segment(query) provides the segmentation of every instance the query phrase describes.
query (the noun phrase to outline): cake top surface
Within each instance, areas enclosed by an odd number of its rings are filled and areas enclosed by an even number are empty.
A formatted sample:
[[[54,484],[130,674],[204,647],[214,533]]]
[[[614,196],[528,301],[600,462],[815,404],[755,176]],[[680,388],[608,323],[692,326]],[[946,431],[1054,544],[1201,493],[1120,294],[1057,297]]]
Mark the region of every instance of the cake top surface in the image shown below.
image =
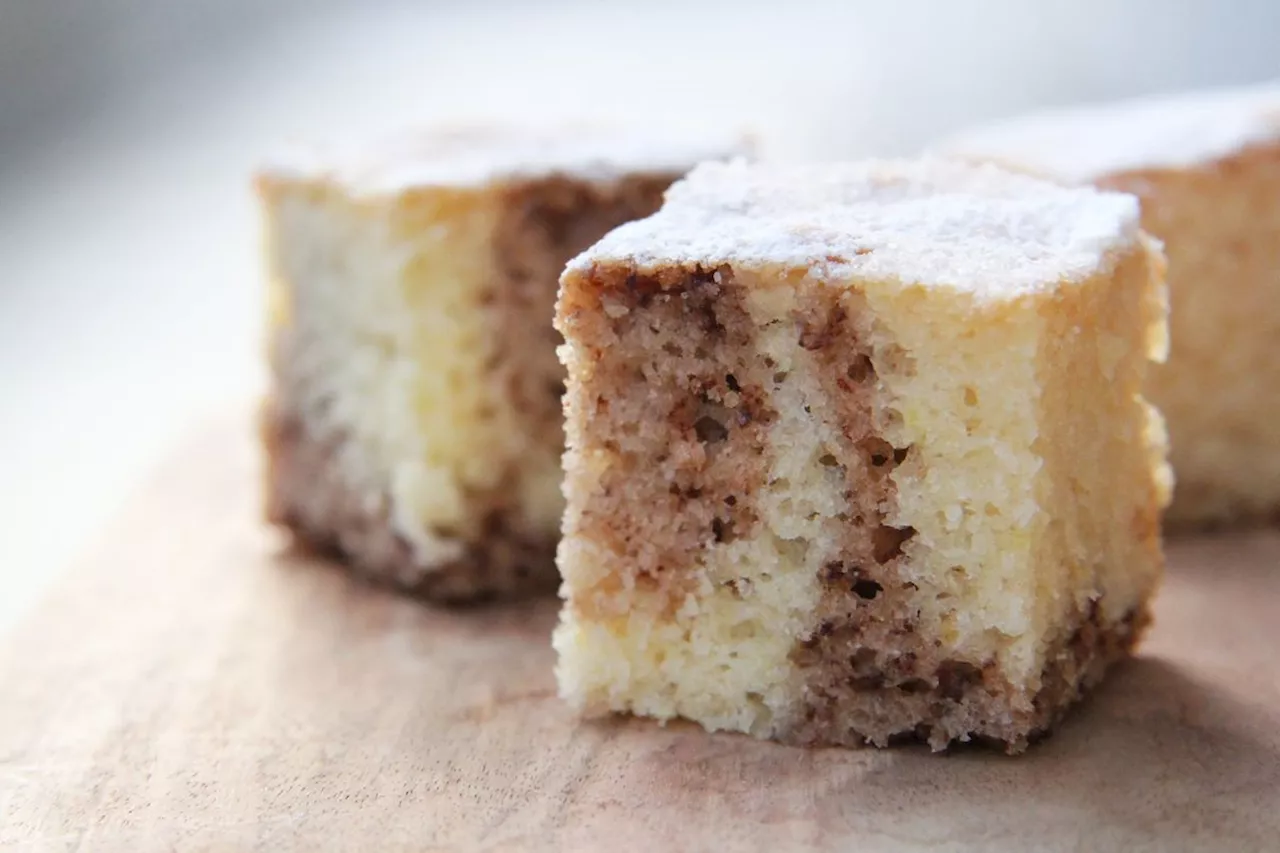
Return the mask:
[[[1034,113],[963,132],[937,146],[940,153],[995,160],[1035,170],[1060,179],[1083,182],[1120,172],[1146,168],[1175,168],[1192,166],[1236,153],[1252,144],[1280,140],[1280,82],[1255,87],[1186,93]]]
[[[580,271],[598,263],[623,262],[646,268],[686,264],[805,267],[836,278],[854,277],[953,287],[995,297],[1051,287],[1062,281],[1084,279],[1108,262],[1108,252],[1137,240],[1139,213],[1137,198],[1087,187],[1069,187],[987,165],[931,157],[918,160],[885,160],[838,164],[749,164],[741,160],[702,164],[668,190],[663,208],[651,217],[621,226],[569,264]]]
[[[292,179],[333,181],[353,191],[375,194],[390,193],[418,187],[467,187],[559,175],[594,181],[611,181],[633,173],[683,173],[699,162],[747,153],[750,144],[745,134],[694,134],[656,130],[569,124],[551,127],[523,127],[500,125],[477,125],[433,128],[391,136],[370,142],[321,145],[294,145],[269,161],[263,171],[268,176]]]

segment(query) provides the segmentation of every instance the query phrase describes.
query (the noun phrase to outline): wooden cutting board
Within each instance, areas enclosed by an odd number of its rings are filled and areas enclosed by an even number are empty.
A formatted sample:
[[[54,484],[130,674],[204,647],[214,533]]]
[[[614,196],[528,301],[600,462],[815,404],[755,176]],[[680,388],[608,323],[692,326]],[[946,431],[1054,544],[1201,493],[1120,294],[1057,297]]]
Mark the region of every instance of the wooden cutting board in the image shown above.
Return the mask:
[[[434,610],[351,582],[333,568],[287,551],[257,520],[257,460],[244,417],[207,429],[171,461],[91,555],[17,631],[0,641],[0,848],[27,850],[675,850],[686,849],[1005,850],[1280,850],[1280,536],[1273,532],[1175,543],[1154,630],[1138,659],[1126,665],[1053,737],[1017,759],[969,747],[938,756],[913,747],[890,750],[804,750],[635,720],[580,723],[555,699],[548,636],[556,615],[553,601],[465,611]]]

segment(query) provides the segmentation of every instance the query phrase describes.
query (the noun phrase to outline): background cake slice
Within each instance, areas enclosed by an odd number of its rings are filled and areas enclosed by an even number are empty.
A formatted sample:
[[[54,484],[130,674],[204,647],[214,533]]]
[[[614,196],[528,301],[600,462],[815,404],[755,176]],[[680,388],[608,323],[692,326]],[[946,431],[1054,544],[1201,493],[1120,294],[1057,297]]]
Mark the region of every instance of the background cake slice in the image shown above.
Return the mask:
[[[267,515],[304,541],[335,552],[368,577],[443,601],[555,589],[553,556],[562,508],[561,479],[563,370],[556,359],[552,317],[558,278],[566,261],[616,225],[655,211],[667,186],[697,161],[730,153],[734,142],[645,137],[605,130],[527,131],[489,128],[406,136],[361,152],[300,152],[264,171],[257,182],[269,232],[271,393],[261,423],[267,458]]]
[[[1153,372],[1148,392],[1168,420],[1177,485],[1168,521],[1182,526],[1276,518],[1280,510],[1280,84],[1244,89],[1195,93],[1036,114],[969,131],[939,146],[944,152],[999,162],[1059,179],[1133,192],[1141,198],[1144,228],[1164,241],[1169,260],[1171,351],[1167,364]]]
[[[898,736],[915,736],[939,749],[955,739],[990,738],[1017,752],[1054,722],[1139,637],[1162,569],[1158,516],[1169,488],[1159,417],[1139,395],[1150,357],[1161,357],[1165,329],[1161,256],[1139,228],[1137,201],[1131,196],[1064,187],[991,168],[929,160],[821,167],[707,165],[670,189],[661,213],[618,229],[568,265],[556,314],[568,372],[565,537],[558,551],[566,601],[555,639],[561,695],[588,714],[622,711],[800,743],[885,745]]]

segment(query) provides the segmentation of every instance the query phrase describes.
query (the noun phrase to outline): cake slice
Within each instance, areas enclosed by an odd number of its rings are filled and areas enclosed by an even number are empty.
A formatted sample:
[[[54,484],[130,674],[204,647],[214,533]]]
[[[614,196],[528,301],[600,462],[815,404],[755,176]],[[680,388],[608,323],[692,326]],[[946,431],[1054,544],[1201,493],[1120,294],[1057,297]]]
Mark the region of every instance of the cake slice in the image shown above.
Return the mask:
[[[1019,752],[1132,647],[1148,620],[1148,604],[1163,569],[1158,517],[1169,488],[1159,417],[1139,395],[1149,360],[1161,356],[1165,330],[1161,255],[1139,228],[1137,200],[1130,196],[1064,187],[987,167],[928,160],[829,166],[705,165],[672,188],[660,213],[616,230],[571,262],[562,278],[557,317],[568,372],[565,530],[558,557],[566,603],[554,638],[561,694],[585,713],[630,712],[803,744],[887,744],[899,736],[917,737],[940,749],[955,740],[987,739]]]
[[[564,263],[615,226],[655,211],[668,185],[700,159],[728,155],[733,142],[646,137],[608,130],[528,131],[478,128],[402,137],[363,151],[298,152],[262,171],[257,183],[269,233],[271,390],[262,421],[268,517],[304,542],[338,554],[365,576],[434,599],[450,602],[555,589],[554,548],[561,518],[562,370],[554,352],[560,338],[552,327],[555,293]]]
[[[993,160],[1068,182],[1087,183],[1131,192],[1141,197],[1143,228],[1164,241],[1169,259],[1171,351],[1167,364],[1153,372],[1147,393],[1167,417],[1177,486],[1167,522],[1181,527],[1264,520],[1280,516],[1280,264],[1280,84],[1243,89],[1194,93],[1037,114],[969,131],[941,145],[941,150],[976,159]]]

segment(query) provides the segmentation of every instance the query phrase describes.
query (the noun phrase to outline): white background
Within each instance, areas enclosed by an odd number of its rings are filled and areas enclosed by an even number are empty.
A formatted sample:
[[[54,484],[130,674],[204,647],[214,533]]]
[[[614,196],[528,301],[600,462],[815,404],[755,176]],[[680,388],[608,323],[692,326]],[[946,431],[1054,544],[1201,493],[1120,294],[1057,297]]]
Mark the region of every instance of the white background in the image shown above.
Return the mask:
[[[1043,105],[1280,77],[1280,4],[1271,0],[979,0],[724,2],[341,2],[337,0],[0,0],[0,624],[2,630],[88,541],[180,433],[204,416],[248,397],[259,386],[257,222],[247,182],[255,162],[281,138],[344,136],[457,115],[599,115],[688,124],[746,123],[759,129],[773,154],[830,158],[912,151],[936,135],[970,122]]]

